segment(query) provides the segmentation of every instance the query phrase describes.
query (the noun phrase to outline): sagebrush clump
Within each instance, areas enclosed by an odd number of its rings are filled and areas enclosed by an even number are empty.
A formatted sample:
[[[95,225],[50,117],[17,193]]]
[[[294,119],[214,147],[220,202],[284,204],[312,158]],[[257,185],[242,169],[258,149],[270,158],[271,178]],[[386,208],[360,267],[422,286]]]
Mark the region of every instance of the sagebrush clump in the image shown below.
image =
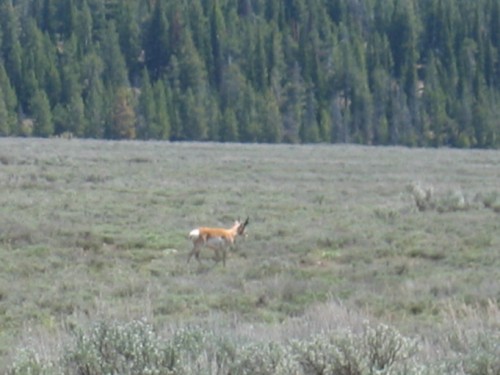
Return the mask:
[[[90,375],[113,374],[197,374],[201,373],[234,374],[284,374],[368,374],[411,373],[414,365],[413,358],[418,348],[415,340],[404,337],[397,330],[385,325],[366,325],[361,333],[343,332],[324,332],[306,340],[259,342],[246,342],[221,336],[201,328],[181,328],[169,337],[163,337],[146,321],[140,320],[126,323],[100,322],[85,331],[75,331],[70,342],[65,343],[58,359],[44,362],[33,350],[22,350],[9,370],[10,375],[56,373]]]

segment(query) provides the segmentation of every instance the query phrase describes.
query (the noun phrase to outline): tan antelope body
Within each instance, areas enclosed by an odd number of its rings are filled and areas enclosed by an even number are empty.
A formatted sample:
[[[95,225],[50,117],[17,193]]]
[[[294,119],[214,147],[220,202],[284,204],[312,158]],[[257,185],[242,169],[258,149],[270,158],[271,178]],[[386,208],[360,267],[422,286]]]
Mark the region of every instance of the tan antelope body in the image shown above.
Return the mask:
[[[219,228],[201,227],[194,229],[189,233],[189,237],[193,242],[193,248],[189,254],[187,262],[189,262],[192,256],[194,255],[196,259],[200,262],[199,256],[201,248],[207,247],[215,251],[217,261],[220,256],[220,252],[222,252],[223,265],[225,266],[226,253],[227,247],[234,245],[236,237],[244,235],[245,229],[249,221],[249,217],[242,223],[238,219],[230,229]]]

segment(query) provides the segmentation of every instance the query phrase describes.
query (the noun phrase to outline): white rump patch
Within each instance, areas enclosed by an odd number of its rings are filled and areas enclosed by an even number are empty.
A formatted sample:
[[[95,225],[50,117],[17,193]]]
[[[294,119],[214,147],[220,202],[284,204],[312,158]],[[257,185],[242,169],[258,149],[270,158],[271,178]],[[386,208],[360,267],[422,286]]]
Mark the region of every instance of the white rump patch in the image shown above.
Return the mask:
[[[193,239],[197,239],[199,237],[200,233],[199,229],[193,229],[189,234],[189,238]]]

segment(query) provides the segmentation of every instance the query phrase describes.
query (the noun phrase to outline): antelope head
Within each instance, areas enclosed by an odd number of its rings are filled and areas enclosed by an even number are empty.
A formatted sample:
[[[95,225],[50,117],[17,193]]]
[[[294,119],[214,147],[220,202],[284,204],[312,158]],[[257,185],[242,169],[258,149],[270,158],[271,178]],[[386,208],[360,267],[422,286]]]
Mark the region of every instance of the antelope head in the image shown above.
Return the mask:
[[[239,226],[238,224],[237,234],[240,236],[245,236],[245,231],[246,227],[249,223],[249,218],[248,216],[244,222],[240,222],[238,219]]]

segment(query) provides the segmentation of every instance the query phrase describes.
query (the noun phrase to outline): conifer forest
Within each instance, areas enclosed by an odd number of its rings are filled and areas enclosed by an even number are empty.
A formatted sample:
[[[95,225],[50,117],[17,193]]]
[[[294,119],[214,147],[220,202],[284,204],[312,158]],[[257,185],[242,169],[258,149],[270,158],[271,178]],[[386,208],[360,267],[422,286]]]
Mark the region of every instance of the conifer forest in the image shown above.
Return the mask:
[[[67,135],[83,138],[285,143],[353,143],[373,145],[399,145],[425,147],[496,148],[500,147],[500,0],[100,0],[0,0],[0,136],[45,137]]]

